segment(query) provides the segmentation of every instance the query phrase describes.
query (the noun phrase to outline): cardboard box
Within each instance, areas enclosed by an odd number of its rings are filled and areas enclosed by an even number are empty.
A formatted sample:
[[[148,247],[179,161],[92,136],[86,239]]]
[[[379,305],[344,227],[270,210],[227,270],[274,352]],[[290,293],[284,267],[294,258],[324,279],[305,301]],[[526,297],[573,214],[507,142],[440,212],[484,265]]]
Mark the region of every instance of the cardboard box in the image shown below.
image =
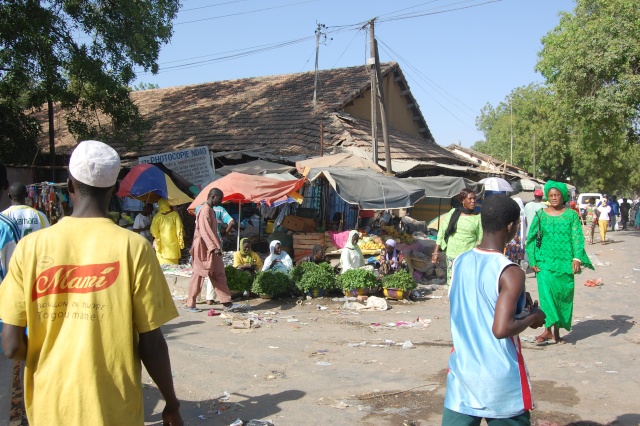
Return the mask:
[[[281,225],[290,230],[296,232],[313,232],[315,228],[316,224],[314,219],[295,216],[289,216],[285,217]]]

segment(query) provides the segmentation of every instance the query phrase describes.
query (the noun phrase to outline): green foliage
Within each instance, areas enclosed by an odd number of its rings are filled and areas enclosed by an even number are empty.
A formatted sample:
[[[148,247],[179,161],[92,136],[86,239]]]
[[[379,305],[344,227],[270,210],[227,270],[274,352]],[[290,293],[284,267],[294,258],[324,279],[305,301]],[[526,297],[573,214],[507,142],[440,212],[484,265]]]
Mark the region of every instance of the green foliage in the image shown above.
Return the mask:
[[[287,293],[290,283],[290,279],[288,275],[282,272],[263,271],[257,274],[252,286],[251,291],[257,294],[267,294],[273,296],[281,295]]]
[[[640,137],[639,115],[640,107],[640,33],[637,26],[640,21],[640,9],[636,0],[577,0],[573,13],[562,13],[559,25],[542,39],[543,46],[536,69],[540,71],[552,88],[569,136],[572,181],[583,190],[596,190],[608,192],[637,190],[640,186],[640,171],[634,166],[640,159],[638,148]]]
[[[374,288],[378,287],[378,282],[376,276],[370,271],[363,269],[351,269],[338,276],[337,281],[340,288],[344,290],[354,290],[360,288]]]
[[[227,265],[225,268],[225,273],[227,280],[227,285],[231,291],[238,291],[243,292],[248,290],[251,288],[252,280],[252,276],[248,272],[240,270],[236,268],[231,265]]]
[[[158,89],[161,87],[157,84],[151,83],[140,82],[132,87],[134,91],[149,90]]]
[[[20,109],[8,109],[11,115],[5,120],[19,122],[23,111],[35,112],[49,101],[64,111],[69,129],[78,138],[99,137],[106,141],[117,140],[130,146],[141,144],[143,131],[146,127],[137,108],[129,98],[129,86],[136,78],[136,68],[155,74],[158,70],[157,59],[162,45],[168,42],[172,34],[172,21],[178,13],[179,0],[142,0],[133,2],[129,0],[98,1],[54,0],[45,2],[8,0],[0,3],[0,105],[14,98],[10,94],[21,94]],[[6,138],[16,130],[0,127],[0,133]],[[26,130],[25,137],[29,138],[31,129]]]
[[[417,287],[416,283],[412,276],[405,270],[400,270],[398,272],[384,276],[382,280],[382,286],[385,288],[392,288],[401,290],[405,291],[407,290],[411,290]]]
[[[306,293],[311,290],[316,289],[321,289],[330,290],[336,288],[336,279],[334,271],[330,264],[324,262],[320,264],[316,264],[312,262],[306,262],[295,268],[300,268],[304,265],[311,265],[304,267],[304,272],[299,280],[295,281],[296,286],[301,292]]]
[[[291,279],[296,285],[301,279],[305,273],[313,269],[316,265],[312,262],[304,262],[299,265],[294,267],[291,271],[290,275]]]

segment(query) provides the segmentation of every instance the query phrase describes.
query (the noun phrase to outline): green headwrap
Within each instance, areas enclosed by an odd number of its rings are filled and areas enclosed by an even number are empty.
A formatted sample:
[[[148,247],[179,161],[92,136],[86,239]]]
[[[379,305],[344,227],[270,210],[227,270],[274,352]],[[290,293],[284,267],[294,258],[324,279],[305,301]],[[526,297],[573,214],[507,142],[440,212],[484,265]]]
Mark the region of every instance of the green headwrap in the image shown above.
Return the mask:
[[[563,203],[568,202],[570,198],[568,189],[567,185],[561,182],[555,182],[557,181],[548,180],[544,187],[544,195],[548,200],[548,193],[550,189],[557,189],[561,194],[563,199]]]

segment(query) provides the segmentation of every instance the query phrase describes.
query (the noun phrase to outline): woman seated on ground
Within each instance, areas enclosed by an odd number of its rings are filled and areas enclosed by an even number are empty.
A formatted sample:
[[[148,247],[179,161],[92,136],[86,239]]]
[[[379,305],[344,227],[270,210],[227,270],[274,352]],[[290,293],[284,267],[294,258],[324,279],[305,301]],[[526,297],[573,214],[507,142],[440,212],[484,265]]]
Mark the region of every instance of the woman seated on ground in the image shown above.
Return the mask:
[[[379,271],[379,275],[382,276],[392,274],[400,270],[403,266],[404,259],[402,253],[396,249],[396,242],[392,239],[388,239],[385,243],[385,248],[381,252],[379,259],[380,264]]]
[[[314,245],[310,256],[307,256],[299,260],[296,264],[296,266],[307,262],[311,262],[317,264],[323,263],[325,260],[325,256],[324,249],[319,245]]]
[[[343,273],[350,269],[356,269],[365,266],[365,262],[363,254],[357,244],[359,239],[359,235],[357,230],[352,230],[348,236],[347,242],[342,250],[340,261],[341,273]]]
[[[281,243],[277,240],[273,240],[270,244],[270,254],[265,260],[261,271],[268,271],[289,273],[293,267],[293,263],[291,258],[286,252],[282,251]]]
[[[234,253],[234,260],[233,265],[235,268],[249,272],[252,274],[259,268],[263,268],[263,263],[258,254],[251,249],[251,244],[249,238],[243,238],[240,242],[240,250]]]

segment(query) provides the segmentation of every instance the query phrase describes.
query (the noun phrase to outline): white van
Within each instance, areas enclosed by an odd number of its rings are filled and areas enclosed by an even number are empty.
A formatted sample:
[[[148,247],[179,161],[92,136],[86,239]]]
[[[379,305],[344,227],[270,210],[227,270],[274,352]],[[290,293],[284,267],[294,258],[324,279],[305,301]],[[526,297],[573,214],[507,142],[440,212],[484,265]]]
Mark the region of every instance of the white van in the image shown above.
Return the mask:
[[[597,205],[599,201],[603,199],[603,194],[599,193],[580,193],[577,199],[577,205],[579,209],[581,217],[584,220],[586,213],[586,207],[589,203],[590,198],[595,198],[595,204]]]

